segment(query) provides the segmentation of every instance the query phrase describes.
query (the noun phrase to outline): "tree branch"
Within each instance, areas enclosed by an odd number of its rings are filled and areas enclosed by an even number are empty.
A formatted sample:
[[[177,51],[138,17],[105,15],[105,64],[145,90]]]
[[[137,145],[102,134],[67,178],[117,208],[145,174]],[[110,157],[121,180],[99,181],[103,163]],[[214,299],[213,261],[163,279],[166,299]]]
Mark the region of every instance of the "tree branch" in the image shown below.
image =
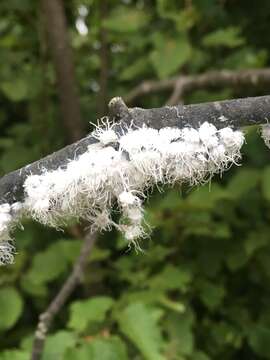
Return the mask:
[[[173,91],[170,97],[166,103],[166,105],[172,106],[176,104],[184,104],[184,98],[183,100],[184,95],[185,85],[185,81],[183,78],[179,77],[179,78],[175,83]]]
[[[144,125],[157,129],[165,127],[175,127],[182,128],[185,126],[191,126],[196,129],[203,123],[207,121],[215,125],[218,129],[229,126],[235,128],[239,128],[243,126],[266,123],[270,116],[270,96],[262,96],[260,97],[246,98],[212,102],[192,105],[180,106],[167,106],[159,108],[150,109],[134,108],[127,108],[122,99],[118,98],[112,99],[109,105],[110,115],[111,120],[121,120],[120,124],[115,127],[115,131],[119,132],[123,131],[121,125],[132,122],[134,126],[140,127]],[[95,143],[97,140],[90,135],[81,140],[58,151],[44,158],[6,175],[0,179],[0,204],[7,202],[11,204],[24,198],[24,190],[23,185],[27,176],[31,174],[40,174],[45,170],[54,170],[60,167],[65,167],[69,160],[75,158],[87,150],[88,145]]]
[[[109,66],[109,56],[108,39],[107,29],[104,27],[103,22],[106,19],[108,10],[108,5],[106,0],[102,0],[99,4],[99,17],[101,22],[100,33],[100,42],[101,44],[99,56],[100,56],[100,70],[99,81],[100,89],[98,95],[98,117],[103,117],[106,113],[107,104],[108,96],[108,88]]]
[[[270,68],[265,68],[263,69],[237,70],[233,71],[229,70],[212,71],[199,75],[183,75],[169,79],[157,81],[144,81],[124,97],[126,103],[131,104],[139,97],[153,93],[174,89],[175,93],[168,102],[168,105],[173,105],[177,104],[179,100],[179,96],[177,96],[177,92],[182,96],[188,93],[188,92],[200,89],[210,88],[231,87],[238,88],[246,86],[259,87],[266,87],[270,85]]]
[[[62,120],[69,142],[73,142],[81,138],[84,134],[83,125],[81,119],[79,100],[78,97],[75,84],[75,76],[73,64],[72,54],[69,42],[65,15],[63,1],[61,0],[41,0],[41,4],[44,15],[47,33],[48,33],[49,42],[56,74],[59,92]]]
[[[46,338],[48,332],[55,317],[59,312],[65,303],[80,281],[83,275],[89,254],[93,247],[97,237],[97,235],[92,233],[88,233],[85,238],[81,250],[80,254],[77,260],[74,265],[73,269],[60,290],[52,301],[48,307],[46,311],[39,316],[39,320],[35,334],[32,351],[31,360],[37,360],[41,359]]]

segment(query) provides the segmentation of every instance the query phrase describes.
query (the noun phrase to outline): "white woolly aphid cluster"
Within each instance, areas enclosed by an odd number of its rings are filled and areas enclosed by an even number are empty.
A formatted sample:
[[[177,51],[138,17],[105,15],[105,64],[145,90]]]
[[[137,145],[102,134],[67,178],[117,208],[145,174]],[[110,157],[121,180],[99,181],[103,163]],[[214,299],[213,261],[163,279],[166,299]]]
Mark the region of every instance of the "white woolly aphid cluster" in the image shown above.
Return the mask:
[[[41,175],[32,175],[27,178],[24,185],[25,192],[24,213],[44,224],[56,227],[64,225],[71,219],[84,219],[90,222],[93,230],[106,230],[114,226],[123,233],[127,240],[136,244],[136,239],[145,236],[143,217],[142,201],[144,197],[144,191],[155,185],[173,184],[178,183],[199,184],[210,179],[213,174],[222,172],[232,163],[236,163],[240,157],[240,149],[244,141],[244,137],[241,131],[233,131],[230,127],[219,130],[212,124],[205,122],[197,130],[187,127],[183,129],[173,128],[164,128],[160,130],[145,127],[136,129],[128,129],[124,135],[118,137],[113,127],[108,124],[105,128],[97,128],[92,135],[98,140],[98,144],[90,145],[87,151],[74,160],[70,161],[65,169],[45,172]],[[118,204],[118,209],[121,213],[120,222],[116,223],[112,220],[111,211],[116,200]],[[3,227],[0,217],[0,230]],[[4,231],[9,231],[7,226]]]
[[[15,225],[18,218],[19,218],[22,208],[22,204],[17,202],[11,205],[7,203],[0,205],[0,265],[11,263],[13,262],[14,258],[15,247],[13,246],[11,237],[10,236],[10,232]]]
[[[261,135],[264,141],[266,146],[269,148],[270,148],[270,124],[267,123],[267,124],[262,125],[261,128]]]

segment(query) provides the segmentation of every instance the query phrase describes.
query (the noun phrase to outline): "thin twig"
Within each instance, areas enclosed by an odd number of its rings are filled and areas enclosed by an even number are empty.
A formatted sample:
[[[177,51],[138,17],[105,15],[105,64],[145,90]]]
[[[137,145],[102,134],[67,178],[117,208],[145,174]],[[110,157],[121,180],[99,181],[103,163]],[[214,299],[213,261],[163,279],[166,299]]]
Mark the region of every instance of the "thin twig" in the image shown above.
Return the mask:
[[[168,100],[167,99],[166,105],[172,106],[173,105],[177,104],[179,105],[184,103],[184,98],[183,100],[184,95],[185,83],[185,79],[181,78],[179,78],[175,83],[175,85],[172,93]]]
[[[131,104],[138,98],[142,96],[159,92],[177,89],[178,92],[182,95],[186,95],[188,92],[200,89],[211,88],[229,87],[238,88],[246,86],[255,87],[269,87],[270,83],[270,68],[263,68],[265,69],[233,70],[210,71],[203,74],[189,75],[182,75],[168,79],[153,81],[144,81],[128,93],[124,98],[126,103]],[[168,102],[169,105],[174,105],[178,104],[178,99],[175,93],[173,99],[171,98]]]
[[[39,316],[39,320],[35,334],[32,351],[31,360],[41,360],[42,355],[47,334],[55,317],[59,312],[69,297],[81,280],[83,275],[89,254],[92,249],[97,237],[97,234],[89,232],[85,237],[84,242],[82,246],[80,254],[78,258],[75,263],[72,271],[61,288],[55,297],[51,302],[46,311]]]

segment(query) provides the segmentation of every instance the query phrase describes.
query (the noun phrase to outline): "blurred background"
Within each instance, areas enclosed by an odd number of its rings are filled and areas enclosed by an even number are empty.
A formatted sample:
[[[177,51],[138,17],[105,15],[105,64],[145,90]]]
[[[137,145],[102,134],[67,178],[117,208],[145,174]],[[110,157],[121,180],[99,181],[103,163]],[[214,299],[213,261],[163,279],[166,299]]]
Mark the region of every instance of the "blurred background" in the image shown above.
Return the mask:
[[[243,150],[242,167],[235,166],[221,177],[216,176],[209,185],[198,188],[167,189],[163,193],[154,192],[146,204],[146,218],[152,229],[151,238],[140,242],[144,252],[135,253],[116,231],[101,234],[88,260],[85,276],[55,320],[48,335],[42,360],[142,360],[197,360],[270,359],[270,151],[264,146],[256,127],[246,129],[247,140]],[[167,103],[192,103],[269,94],[270,81],[254,82],[244,86],[236,82],[224,85],[217,82],[183,92],[177,88],[175,79],[207,73],[212,70],[238,70],[267,68],[270,64],[270,2],[266,0],[68,0],[10,0],[0,2],[0,175],[4,174],[42,157],[87,134],[96,120],[107,113],[107,102],[114,96],[123,96],[130,106],[159,107]],[[25,360],[30,358],[33,337],[39,316],[58,292],[71,270],[82,243],[81,228],[73,224],[64,232],[51,230],[28,220],[24,231],[18,230],[15,235],[18,252],[15,264],[0,268],[0,360]]]

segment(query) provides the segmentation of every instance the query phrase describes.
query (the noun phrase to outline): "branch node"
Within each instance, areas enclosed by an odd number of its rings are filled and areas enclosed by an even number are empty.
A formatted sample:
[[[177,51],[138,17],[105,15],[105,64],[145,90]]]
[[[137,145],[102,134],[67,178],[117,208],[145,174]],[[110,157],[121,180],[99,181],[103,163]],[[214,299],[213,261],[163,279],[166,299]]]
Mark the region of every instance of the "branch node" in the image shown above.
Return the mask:
[[[109,115],[112,120],[120,120],[126,122],[126,121],[131,119],[131,114],[129,109],[121,97],[115,97],[111,99],[108,105],[109,107]]]

